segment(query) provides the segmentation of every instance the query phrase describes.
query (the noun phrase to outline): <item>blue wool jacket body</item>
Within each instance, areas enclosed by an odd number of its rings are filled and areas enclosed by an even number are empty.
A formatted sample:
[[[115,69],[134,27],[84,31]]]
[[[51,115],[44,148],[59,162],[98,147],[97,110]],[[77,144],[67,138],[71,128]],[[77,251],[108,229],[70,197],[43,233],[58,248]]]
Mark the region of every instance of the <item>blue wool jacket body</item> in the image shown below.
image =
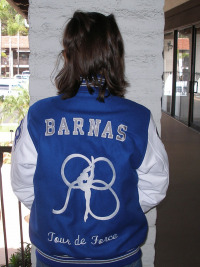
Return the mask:
[[[75,97],[63,100],[58,96],[41,100],[30,107],[27,117],[27,126],[19,127],[15,142],[15,150],[20,142],[21,132],[26,131],[27,138],[35,150],[37,157],[33,177],[34,198],[31,206],[30,227],[30,239],[37,249],[37,257],[42,261],[51,266],[92,266],[97,264],[101,266],[113,266],[120,267],[135,261],[141,256],[140,246],[144,243],[147,235],[147,222],[139,201],[137,169],[141,166],[147,149],[148,137],[148,131],[150,120],[150,110],[132,101],[109,95],[105,97],[105,102],[97,102],[98,90],[89,95],[86,85],[82,85]]]

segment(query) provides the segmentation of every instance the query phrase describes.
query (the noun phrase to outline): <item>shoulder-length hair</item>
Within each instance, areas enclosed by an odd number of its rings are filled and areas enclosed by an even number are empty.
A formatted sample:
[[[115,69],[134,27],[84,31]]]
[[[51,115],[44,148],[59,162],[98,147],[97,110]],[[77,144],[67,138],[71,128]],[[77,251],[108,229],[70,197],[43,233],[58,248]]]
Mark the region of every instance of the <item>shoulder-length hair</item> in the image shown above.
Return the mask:
[[[58,94],[62,94],[62,98],[64,99],[72,97],[76,95],[83,79],[85,80],[89,91],[92,95],[94,88],[99,88],[99,94],[97,99],[100,101],[104,101],[105,92],[107,88],[111,94],[117,96],[124,97],[125,92],[128,84],[125,79],[124,70],[124,47],[122,37],[114,17],[112,14],[108,16],[94,12],[89,12],[87,13],[76,11],[68,23],[64,31],[63,38],[63,48],[64,64],[62,68],[55,78],[55,83],[58,90]]]

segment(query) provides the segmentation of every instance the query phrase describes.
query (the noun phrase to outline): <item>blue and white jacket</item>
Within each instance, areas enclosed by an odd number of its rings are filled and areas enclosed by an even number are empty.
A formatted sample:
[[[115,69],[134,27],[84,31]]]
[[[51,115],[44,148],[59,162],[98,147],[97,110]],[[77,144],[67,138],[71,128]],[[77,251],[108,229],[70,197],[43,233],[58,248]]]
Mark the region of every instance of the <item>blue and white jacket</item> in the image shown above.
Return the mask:
[[[18,198],[31,210],[30,223],[30,239],[37,249],[37,257],[45,263],[51,266],[91,266],[95,265],[120,267],[133,262],[141,256],[140,247],[146,239],[148,226],[144,213],[159,203],[165,196],[168,185],[168,159],[163,145],[156,132],[156,128],[149,110],[143,106],[131,101],[110,95],[106,97],[104,103],[97,101],[97,90],[93,95],[89,94],[86,86],[82,85],[75,97],[63,100],[58,96],[41,100],[31,106],[28,113],[17,130],[12,153],[12,161],[11,180],[13,189]]]

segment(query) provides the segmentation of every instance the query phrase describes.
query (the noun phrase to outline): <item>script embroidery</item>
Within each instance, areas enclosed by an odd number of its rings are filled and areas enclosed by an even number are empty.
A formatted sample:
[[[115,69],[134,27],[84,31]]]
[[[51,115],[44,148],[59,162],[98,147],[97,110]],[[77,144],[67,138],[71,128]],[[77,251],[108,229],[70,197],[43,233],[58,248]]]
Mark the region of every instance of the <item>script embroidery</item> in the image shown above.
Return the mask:
[[[86,208],[84,217],[84,221],[86,222],[88,218],[88,214],[89,214],[94,218],[98,220],[108,220],[112,218],[118,213],[120,205],[120,203],[117,195],[112,188],[111,188],[114,183],[116,178],[116,174],[115,169],[111,161],[108,159],[104,157],[99,157],[95,159],[92,155],[91,160],[91,161],[85,156],[81,154],[72,154],[67,157],[64,161],[61,168],[61,175],[64,182],[68,187],[68,190],[64,206],[59,210],[54,209],[51,211],[55,214],[60,214],[64,212],[67,208],[69,202],[70,194],[72,189],[80,189],[85,192]],[[109,190],[112,194],[114,197],[116,201],[116,207],[114,211],[114,212],[107,216],[98,216],[94,214],[91,210],[90,206],[91,194],[91,189],[99,190],[103,191],[104,190]],[[68,162],[74,158],[82,158],[87,161],[88,165],[88,167],[84,169],[80,175],[74,182],[70,183],[67,179],[64,172],[65,167]],[[106,183],[105,181],[101,180],[96,180],[94,179],[95,175],[94,171],[95,167],[95,163],[100,161],[105,161],[110,167],[112,171],[113,175],[111,180],[110,183]],[[98,186],[94,184],[101,184],[104,186]]]

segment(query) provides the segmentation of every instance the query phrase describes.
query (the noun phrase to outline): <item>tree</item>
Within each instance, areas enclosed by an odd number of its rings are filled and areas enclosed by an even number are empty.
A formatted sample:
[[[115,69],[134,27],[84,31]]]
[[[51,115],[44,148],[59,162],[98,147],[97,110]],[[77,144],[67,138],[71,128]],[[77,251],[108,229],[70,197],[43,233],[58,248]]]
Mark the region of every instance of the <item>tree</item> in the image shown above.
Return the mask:
[[[14,121],[18,123],[23,119],[27,112],[29,107],[30,98],[28,90],[25,88],[21,88],[23,89],[20,89],[19,95],[16,97],[12,95],[8,96],[5,97],[1,104],[1,118],[2,120],[9,119],[10,121]]]
[[[24,23],[24,19],[21,15],[17,13],[13,7],[5,0],[1,0],[0,3],[0,17],[2,25],[2,35],[12,35],[10,36],[16,35],[19,31],[20,35],[28,35],[28,30],[25,26]]]

